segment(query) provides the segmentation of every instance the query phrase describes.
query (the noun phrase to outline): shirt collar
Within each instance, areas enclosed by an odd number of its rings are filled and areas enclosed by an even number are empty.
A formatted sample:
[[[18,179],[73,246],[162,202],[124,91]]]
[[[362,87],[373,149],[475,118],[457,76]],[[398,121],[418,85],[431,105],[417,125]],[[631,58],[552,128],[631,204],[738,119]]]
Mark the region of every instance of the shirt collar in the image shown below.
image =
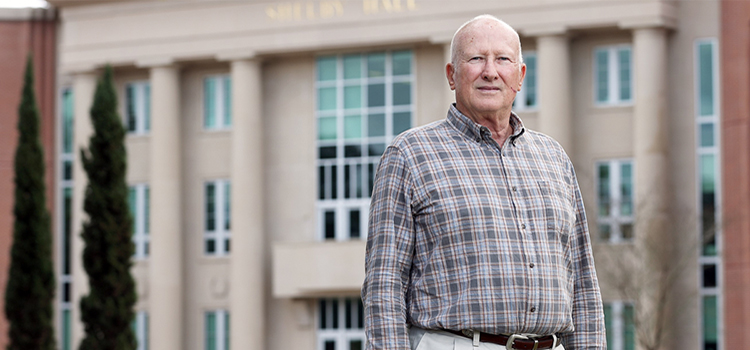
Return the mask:
[[[479,142],[484,134],[489,136],[491,132],[488,128],[475,122],[463,114],[456,108],[455,104],[451,104],[447,117],[448,122],[452,125],[462,134],[468,138]],[[516,140],[525,132],[525,128],[520,118],[513,112],[511,112],[510,122],[513,132],[509,139],[511,144],[515,145]]]

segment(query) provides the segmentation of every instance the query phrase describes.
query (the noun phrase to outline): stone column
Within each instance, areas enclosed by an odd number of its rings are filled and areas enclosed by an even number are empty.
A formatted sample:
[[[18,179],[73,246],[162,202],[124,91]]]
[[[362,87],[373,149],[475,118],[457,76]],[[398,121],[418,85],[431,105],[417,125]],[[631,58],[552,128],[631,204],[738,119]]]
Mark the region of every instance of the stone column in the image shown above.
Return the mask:
[[[667,93],[667,34],[665,29],[659,28],[634,29],[633,49],[634,75],[634,131],[635,193],[637,202],[638,218],[635,231],[650,230],[658,218],[666,215],[668,203],[668,174],[667,170],[668,156]]]
[[[263,184],[264,154],[262,108],[262,66],[259,59],[235,59],[231,63],[233,127],[232,131],[231,177],[232,243],[230,276],[231,330],[231,349],[264,349],[265,333],[265,303],[264,282],[266,251],[264,224],[264,189]]]
[[[73,152],[75,159],[73,173],[74,184],[73,189],[72,222],[71,253],[71,273],[72,277],[71,296],[71,346],[76,349],[86,333],[81,321],[80,304],[81,298],[89,293],[88,277],[83,266],[82,257],[84,242],[80,235],[82,228],[83,221],[88,218],[83,209],[84,195],[88,180],[79,155],[81,149],[88,149],[89,139],[93,133],[93,128],[90,113],[97,82],[97,73],[93,72],[78,73],[74,77],[73,89],[74,99],[74,147]]]
[[[157,65],[150,69],[152,121],[151,128],[151,163],[150,167],[151,205],[151,249],[149,258],[150,330],[150,349],[183,349],[184,329],[183,314],[183,263],[181,176],[180,69],[173,65]]]
[[[568,38],[565,34],[540,35],[537,40],[538,83],[539,95],[538,110],[539,130],[557,140],[563,147],[569,155],[573,154],[572,118],[571,101],[572,97],[571,90],[571,81],[570,56]]]
[[[655,309],[657,303],[662,303],[656,298],[661,288],[669,288],[670,295],[681,294],[680,290],[674,286],[665,285],[665,278],[670,278],[669,274],[678,273],[683,267],[675,264],[686,264],[674,258],[682,255],[692,241],[688,236],[696,234],[691,231],[687,237],[676,237],[677,231],[674,224],[670,223],[668,188],[668,168],[667,81],[667,34],[664,28],[639,28],[633,31],[634,96],[633,117],[634,157],[635,220],[635,246],[642,254],[639,263],[645,278],[656,282],[642,287],[639,291],[639,297],[635,302],[638,308]],[[666,301],[664,316],[672,323],[681,322],[684,317],[684,310],[676,309],[676,302],[673,298]],[[668,336],[667,345],[676,341]],[[694,254],[695,245],[689,253]]]

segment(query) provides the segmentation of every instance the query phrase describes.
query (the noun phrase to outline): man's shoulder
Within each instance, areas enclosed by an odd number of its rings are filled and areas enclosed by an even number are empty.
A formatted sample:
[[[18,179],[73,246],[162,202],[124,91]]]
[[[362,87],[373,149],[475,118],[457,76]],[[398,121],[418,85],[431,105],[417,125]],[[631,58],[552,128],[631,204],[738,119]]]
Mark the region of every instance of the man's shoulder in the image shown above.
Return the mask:
[[[533,130],[525,127],[524,131],[525,135],[528,139],[531,142],[549,145],[555,148],[562,148],[558,141],[552,137],[546,134],[539,131]]]
[[[560,143],[552,137],[541,132],[525,128],[524,131],[524,139],[531,147],[536,149],[554,154],[562,160],[569,161],[569,157]]]
[[[448,136],[450,125],[446,120],[439,120],[428,124],[412,128],[405,131],[395,137],[390,145],[403,151],[408,150],[416,146],[424,146],[434,142],[439,142],[441,138]]]

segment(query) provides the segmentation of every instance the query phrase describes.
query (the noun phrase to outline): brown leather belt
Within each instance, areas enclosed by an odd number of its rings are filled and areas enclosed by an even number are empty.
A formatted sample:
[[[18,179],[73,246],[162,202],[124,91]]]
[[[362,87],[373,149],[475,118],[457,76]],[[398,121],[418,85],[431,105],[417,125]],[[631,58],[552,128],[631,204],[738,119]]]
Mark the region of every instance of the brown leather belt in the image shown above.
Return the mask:
[[[559,344],[559,339],[555,345],[556,338],[550,335],[534,339],[514,338],[512,344],[508,344],[508,340],[512,337],[501,334],[497,335],[486,333],[480,333],[479,342],[485,342],[492,343],[504,346],[511,345],[511,347],[507,347],[508,350],[514,349],[521,350],[553,349]],[[447,332],[471,339],[473,339],[473,337],[461,331],[449,330],[445,329]]]

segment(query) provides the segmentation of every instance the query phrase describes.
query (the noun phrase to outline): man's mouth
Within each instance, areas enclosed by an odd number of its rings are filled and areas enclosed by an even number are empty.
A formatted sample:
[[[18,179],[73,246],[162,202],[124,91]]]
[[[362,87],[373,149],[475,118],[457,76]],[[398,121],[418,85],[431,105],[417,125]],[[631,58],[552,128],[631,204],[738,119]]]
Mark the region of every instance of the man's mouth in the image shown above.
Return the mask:
[[[499,91],[500,89],[499,87],[493,86],[482,86],[478,88],[478,89],[482,91]]]

